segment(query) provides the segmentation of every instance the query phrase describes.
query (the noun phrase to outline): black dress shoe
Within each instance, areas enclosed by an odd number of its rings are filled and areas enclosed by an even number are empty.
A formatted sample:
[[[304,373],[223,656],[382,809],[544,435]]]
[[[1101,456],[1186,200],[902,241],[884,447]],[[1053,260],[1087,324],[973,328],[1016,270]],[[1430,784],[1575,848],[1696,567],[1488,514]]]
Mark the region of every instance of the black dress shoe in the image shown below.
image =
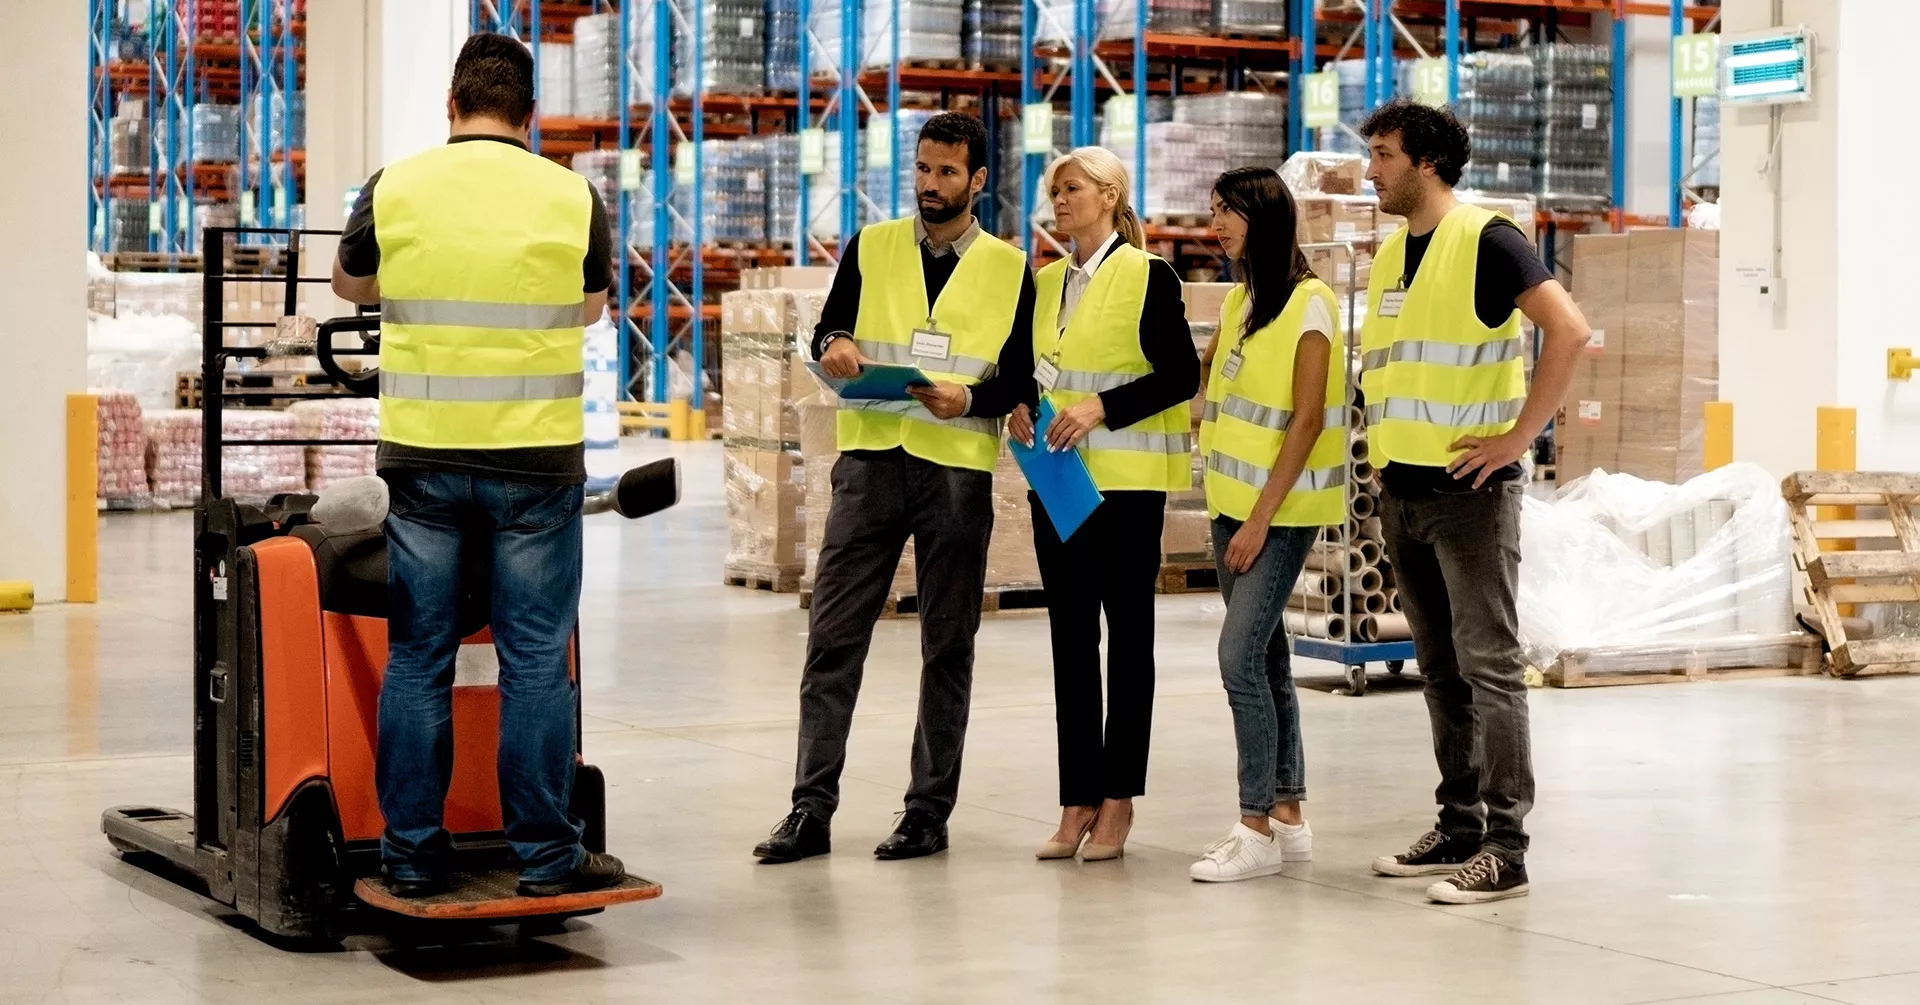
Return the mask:
[[[774,864],[792,862],[830,852],[830,828],[827,820],[806,809],[795,809],[774,828],[768,838],[754,848],[753,853],[763,864]]]
[[[423,879],[405,880],[396,878],[389,873],[384,875],[384,883],[389,893],[398,898],[405,899],[419,899],[434,896],[447,891],[450,885],[447,877],[443,875]]]
[[[609,854],[589,851],[585,853],[581,862],[570,872],[550,882],[518,882],[517,894],[522,897],[548,897],[599,890],[619,883],[626,875],[622,861]]]
[[[948,836],[945,822],[930,812],[917,809],[908,809],[902,815],[893,833],[876,848],[874,853],[877,858],[885,860],[909,859],[931,855],[948,849]]]

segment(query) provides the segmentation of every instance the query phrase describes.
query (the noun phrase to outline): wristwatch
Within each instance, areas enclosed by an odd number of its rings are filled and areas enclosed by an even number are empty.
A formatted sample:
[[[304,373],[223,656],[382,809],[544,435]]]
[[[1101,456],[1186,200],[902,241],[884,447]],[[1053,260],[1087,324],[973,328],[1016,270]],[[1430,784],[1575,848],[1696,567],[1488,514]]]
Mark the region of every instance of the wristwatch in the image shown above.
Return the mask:
[[[820,351],[822,356],[835,340],[846,339],[851,340],[853,337],[850,332],[842,331],[835,331],[827,334],[822,341],[820,345]]]

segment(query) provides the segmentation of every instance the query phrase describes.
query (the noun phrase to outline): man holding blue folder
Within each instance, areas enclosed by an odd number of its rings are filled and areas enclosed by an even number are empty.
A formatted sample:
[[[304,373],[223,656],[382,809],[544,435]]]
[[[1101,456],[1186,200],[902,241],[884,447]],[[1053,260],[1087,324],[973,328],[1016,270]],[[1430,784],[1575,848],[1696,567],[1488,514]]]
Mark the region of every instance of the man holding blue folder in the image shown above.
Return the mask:
[[[833,500],[815,575],[808,647],[802,680],[798,756],[791,811],[753,853],[768,864],[827,854],[846,745],[868,648],[906,542],[914,541],[923,656],[919,710],[905,807],[892,834],[874,850],[879,859],[915,858],[943,851],[957,791],[992,521],[991,474],[1000,451],[1001,419],[1034,396],[1032,345],[1033,283],[1023,252],[983,231],[969,209],[986,182],[986,132],[978,118],[946,112],[929,120],[919,134],[916,156],[918,215],[868,226],[847,243],[815,333],[813,352],[827,378],[852,379],[874,364],[916,367],[932,383],[907,387],[911,399],[843,397],[836,424],[840,457],[832,474]]]

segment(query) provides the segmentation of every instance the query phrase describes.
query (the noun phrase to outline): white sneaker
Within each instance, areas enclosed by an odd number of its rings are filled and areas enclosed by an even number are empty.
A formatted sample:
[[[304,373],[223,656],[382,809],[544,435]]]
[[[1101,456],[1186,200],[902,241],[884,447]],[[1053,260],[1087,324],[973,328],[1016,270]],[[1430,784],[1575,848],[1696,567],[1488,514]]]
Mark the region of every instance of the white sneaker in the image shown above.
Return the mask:
[[[1313,856],[1312,847],[1312,832],[1309,823],[1304,820],[1298,825],[1290,825],[1270,817],[1269,825],[1280,845],[1282,861],[1291,863],[1310,862]]]
[[[1210,847],[1203,858],[1190,867],[1190,878],[1204,882],[1228,882],[1279,874],[1284,859],[1281,841],[1275,836],[1264,836],[1241,823],[1236,823],[1230,833]]]

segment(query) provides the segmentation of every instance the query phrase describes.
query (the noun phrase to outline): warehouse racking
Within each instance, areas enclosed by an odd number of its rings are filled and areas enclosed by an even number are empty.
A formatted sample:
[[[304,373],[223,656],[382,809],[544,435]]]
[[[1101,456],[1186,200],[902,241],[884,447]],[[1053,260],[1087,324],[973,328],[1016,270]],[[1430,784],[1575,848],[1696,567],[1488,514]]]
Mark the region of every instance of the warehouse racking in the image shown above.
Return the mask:
[[[99,251],[142,251],[176,255],[197,252],[200,227],[212,223],[289,227],[298,225],[304,175],[302,84],[304,79],[304,0],[90,0],[88,155],[90,246]]]

